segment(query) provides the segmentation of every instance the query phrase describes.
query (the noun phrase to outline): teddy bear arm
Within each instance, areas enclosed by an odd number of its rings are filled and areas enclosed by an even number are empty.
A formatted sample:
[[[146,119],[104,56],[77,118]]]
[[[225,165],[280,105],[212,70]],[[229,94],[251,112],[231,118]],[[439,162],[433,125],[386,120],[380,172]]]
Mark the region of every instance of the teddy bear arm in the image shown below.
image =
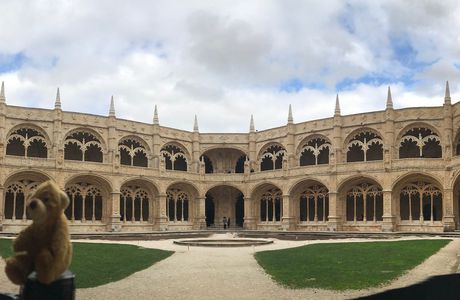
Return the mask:
[[[34,236],[32,232],[31,227],[27,227],[27,228],[23,230],[13,242],[13,250],[16,252],[25,251],[29,251],[30,247],[34,247],[35,243],[34,240]]]

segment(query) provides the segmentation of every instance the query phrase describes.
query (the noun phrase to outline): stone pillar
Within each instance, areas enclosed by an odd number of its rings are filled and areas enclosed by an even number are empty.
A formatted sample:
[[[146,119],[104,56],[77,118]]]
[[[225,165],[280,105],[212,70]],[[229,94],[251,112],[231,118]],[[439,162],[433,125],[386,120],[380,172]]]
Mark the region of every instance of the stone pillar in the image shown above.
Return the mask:
[[[454,199],[453,194],[453,190],[451,189],[445,189],[443,190],[442,199],[443,215],[442,222],[444,227],[444,231],[454,231],[455,229],[455,221],[453,211],[453,206],[454,208],[453,201]]]
[[[383,193],[383,216],[382,231],[387,232],[395,231],[396,223],[395,207],[392,201],[392,191],[390,190],[384,190]]]
[[[0,230],[1,232],[3,227],[4,211],[4,188],[2,185],[0,188]]]
[[[119,205],[120,199],[120,192],[116,191],[111,193],[112,206],[112,210],[111,215],[108,226],[109,231],[113,231],[117,232],[121,231],[122,225],[120,219],[120,209]]]
[[[295,224],[295,219],[292,215],[291,210],[290,199],[290,195],[283,195],[282,216],[282,229],[285,231],[290,230],[294,230]]]
[[[200,229],[201,230],[206,229],[206,225],[205,206],[205,197],[201,197],[196,199],[198,204],[198,208],[197,213],[198,211],[198,216],[194,225],[195,225],[196,229]]]
[[[341,229],[340,227],[341,221],[341,215],[340,217],[341,212],[340,205],[337,192],[329,192],[329,213],[328,222],[327,226],[329,231],[337,231]]]
[[[167,197],[166,194],[161,194],[158,196],[159,206],[159,215],[157,219],[157,223],[159,224],[159,230],[162,231],[167,231],[168,229],[168,217],[166,213],[167,211],[166,205],[166,201]]]
[[[256,228],[256,219],[254,215],[253,208],[253,200],[249,197],[244,197],[244,221],[243,225],[244,229],[253,230],[257,229]]]

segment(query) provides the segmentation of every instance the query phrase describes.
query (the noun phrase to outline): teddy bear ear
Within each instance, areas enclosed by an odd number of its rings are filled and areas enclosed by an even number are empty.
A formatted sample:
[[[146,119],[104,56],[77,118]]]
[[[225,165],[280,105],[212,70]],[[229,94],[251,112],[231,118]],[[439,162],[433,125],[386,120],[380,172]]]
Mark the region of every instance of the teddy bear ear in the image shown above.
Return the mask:
[[[59,193],[60,200],[61,202],[61,206],[63,210],[65,210],[69,204],[70,202],[70,201],[66,193],[65,192],[60,190]]]

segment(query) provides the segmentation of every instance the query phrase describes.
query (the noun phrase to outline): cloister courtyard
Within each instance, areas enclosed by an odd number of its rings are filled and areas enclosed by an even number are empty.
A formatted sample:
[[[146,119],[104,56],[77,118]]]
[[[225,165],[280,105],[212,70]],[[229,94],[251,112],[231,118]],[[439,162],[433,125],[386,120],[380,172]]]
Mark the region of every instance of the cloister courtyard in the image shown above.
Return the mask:
[[[149,248],[174,251],[172,255],[150,266],[123,279],[91,288],[78,288],[76,294],[78,299],[120,299],[124,298],[143,299],[274,299],[349,299],[374,294],[385,290],[403,287],[422,281],[432,276],[457,272],[458,266],[457,256],[460,255],[460,239],[454,238],[446,246],[419,265],[405,273],[397,279],[378,287],[354,290],[350,289],[337,291],[324,289],[312,288],[293,289],[282,285],[274,281],[257,262],[254,255],[259,252],[267,250],[275,250],[291,248],[307,245],[330,243],[364,243],[374,241],[383,242],[401,240],[420,240],[420,237],[409,236],[387,239],[371,239],[355,238],[312,240],[282,240],[271,238],[272,244],[262,246],[229,248],[225,247],[190,247],[173,244],[174,239],[154,240],[117,241],[109,240],[78,240],[78,242],[103,244],[108,243],[116,243],[129,244]],[[10,283],[2,271],[0,275],[0,291],[5,292],[18,293],[18,288]],[[210,239],[233,239],[237,235],[233,233],[219,233],[211,236]],[[422,239],[439,240],[439,237],[424,237]],[[363,265],[356,268],[373,268],[373,265]],[[332,266],[326,270],[334,274],[335,268]],[[4,261],[0,260],[0,268],[4,268]],[[76,274],[77,288],[80,274]],[[117,268],[125,268],[121,263]],[[112,262],[117,265],[117,260]]]

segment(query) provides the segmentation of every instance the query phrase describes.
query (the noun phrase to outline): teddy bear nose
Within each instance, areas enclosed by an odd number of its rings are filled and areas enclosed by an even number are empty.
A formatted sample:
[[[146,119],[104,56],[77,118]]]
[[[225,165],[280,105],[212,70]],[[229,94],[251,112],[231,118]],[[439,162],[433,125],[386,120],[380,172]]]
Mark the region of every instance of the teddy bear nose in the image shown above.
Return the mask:
[[[38,205],[37,204],[35,200],[33,201],[29,204],[29,207],[32,209],[36,209],[34,208]]]

